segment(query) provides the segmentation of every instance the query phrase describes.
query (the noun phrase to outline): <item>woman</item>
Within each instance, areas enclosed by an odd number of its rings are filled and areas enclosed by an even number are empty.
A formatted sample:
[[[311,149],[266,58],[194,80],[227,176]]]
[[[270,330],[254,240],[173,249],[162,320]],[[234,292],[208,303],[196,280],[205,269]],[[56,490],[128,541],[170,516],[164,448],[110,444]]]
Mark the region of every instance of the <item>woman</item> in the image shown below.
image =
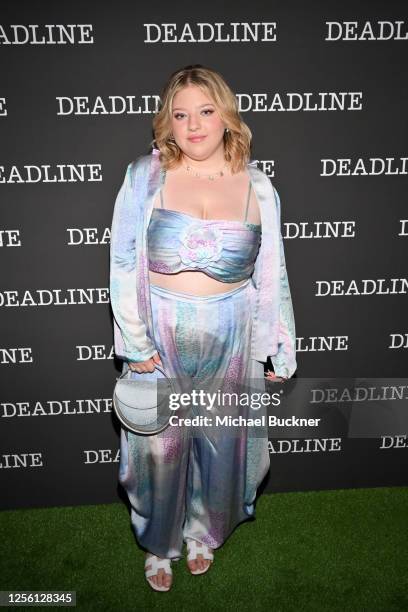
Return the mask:
[[[240,117],[235,96],[221,76],[213,70],[196,65],[173,72],[161,95],[161,108],[152,121],[155,138],[153,151],[130,164],[115,204],[111,236],[111,300],[114,317],[115,354],[137,373],[152,372],[159,363],[173,379],[214,389],[235,387],[264,379],[263,364],[270,355],[275,371],[267,377],[281,382],[295,373],[295,328],[281,233],[279,196],[267,176],[249,161],[251,132]],[[157,436],[138,436],[121,429],[121,460],[119,478],[131,501],[131,520],[139,544],[146,549],[145,576],[154,590],[169,591],[172,581],[171,560],[181,559],[183,542],[187,543],[187,564],[191,574],[205,574],[214,558],[214,549],[219,548],[239,523],[253,516],[256,491],[269,469],[267,432],[252,438],[244,426],[236,436],[211,431],[192,437],[189,427],[169,427]],[[222,414],[222,405],[215,408]]]

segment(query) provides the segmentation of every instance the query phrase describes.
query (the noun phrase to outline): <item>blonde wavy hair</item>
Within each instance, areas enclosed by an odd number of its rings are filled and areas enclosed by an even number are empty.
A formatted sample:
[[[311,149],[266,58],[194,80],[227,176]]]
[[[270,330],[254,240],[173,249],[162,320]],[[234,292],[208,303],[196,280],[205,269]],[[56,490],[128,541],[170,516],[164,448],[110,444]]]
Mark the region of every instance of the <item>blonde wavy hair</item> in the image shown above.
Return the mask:
[[[154,139],[150,145],[160,150],[160,161],[163,167],[167,169],[177,166],[182,160],[182,152],[174,140],[171,126],[173,99],[177,92],[189,85],[195,85],[199,87],[208,95],[215,105],[221,117],[229,131],[224,133],[224,156],[226,161],[231,163],[231,172],[235,173],[243,170],[250,157],[250,153],[252,134],[249,128],[240,116],[236,97],[221,75],[213,69],[207,68],[199,64],[187,66],[174,72],[165,85],[160,96],[161,104],[160,108],[153,118],[153,127]]]

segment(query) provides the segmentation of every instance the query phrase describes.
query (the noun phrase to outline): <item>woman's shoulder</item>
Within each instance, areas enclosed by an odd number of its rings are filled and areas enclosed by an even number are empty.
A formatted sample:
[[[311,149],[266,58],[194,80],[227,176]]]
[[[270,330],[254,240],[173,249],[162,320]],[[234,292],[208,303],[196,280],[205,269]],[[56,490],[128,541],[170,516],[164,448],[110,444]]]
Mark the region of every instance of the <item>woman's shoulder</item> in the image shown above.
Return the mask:
[[[130,175],[132,183],[136,174],[141,174],[150,172],[151,164],[154,163],[159,167],[160,165],[159,158],[157,150],[153,149],[150,153],[140,155],[133,160],[129,163],[127,168]]]
[[[258,165],[258,160],[250,160],[247,164],[248,169],[254,181],[259,183],[259,185],[267,189],[267,191],[271,192],[273,191],[275,198],[274,198],[278,207],[280,204],[278,192],[273,181],[270,178]]]
[[[130,162],[129,167],[135,170],[148,168],[152,162],[156,161],[156,159],[158,163],[158,154],[155,153],[155,149],[149,153],[140,155]]]
[[[256,178],[260,181],[265,183],[267,182],[271,184],[272,186],[272,183],[268,175],[260,168],[258,164],[258,160],[249,160],[247,163],[247,168],[254,178]]]

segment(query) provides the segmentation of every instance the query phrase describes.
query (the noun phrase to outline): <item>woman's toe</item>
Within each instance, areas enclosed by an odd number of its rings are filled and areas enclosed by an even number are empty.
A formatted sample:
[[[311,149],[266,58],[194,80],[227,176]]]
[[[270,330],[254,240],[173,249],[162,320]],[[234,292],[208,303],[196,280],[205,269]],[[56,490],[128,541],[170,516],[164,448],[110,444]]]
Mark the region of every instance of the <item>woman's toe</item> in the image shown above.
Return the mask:
[[[164,579],[164,585],[167,589],[168,588],[170,587],[172,582],[172,578],[169,574],[165,574]]]
[[[157,586],[157,578],[156,576],[152,576],[148,578],[149,581],[156,586]]]
[[[164,569],[159,569],[158,578],[158,583],[160,587],[164,586]]]

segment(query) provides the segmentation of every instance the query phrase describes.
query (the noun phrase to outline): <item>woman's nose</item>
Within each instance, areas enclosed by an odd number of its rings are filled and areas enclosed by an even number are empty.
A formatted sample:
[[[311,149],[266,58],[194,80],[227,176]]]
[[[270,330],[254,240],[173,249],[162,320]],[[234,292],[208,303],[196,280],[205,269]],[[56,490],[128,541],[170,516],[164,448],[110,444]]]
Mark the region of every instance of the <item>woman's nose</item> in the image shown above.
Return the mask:
[[[195,115],[190,115],[188,123],[188,127],[190,131],[191,130],[196,131],[199,127],[199,118]]]

